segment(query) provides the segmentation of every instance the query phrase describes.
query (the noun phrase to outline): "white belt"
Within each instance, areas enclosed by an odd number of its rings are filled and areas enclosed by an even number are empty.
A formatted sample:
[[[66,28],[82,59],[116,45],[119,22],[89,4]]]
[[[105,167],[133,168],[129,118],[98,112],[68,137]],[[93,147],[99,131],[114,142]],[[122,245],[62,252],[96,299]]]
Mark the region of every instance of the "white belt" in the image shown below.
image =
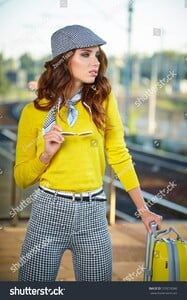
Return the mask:
[[[95,190],[79,193],[70,192],[59,190],[55,190],[47,188],[43,186],[40,186],[44,191],[49,192],[53,194],[61,195],[62,196],[66,196],[74,198],[74,197],[78,198],[78,197],[82,198],[83,197],[89,197],[94,195],[100,193],[102,194],[103,190],[103,188],[100,188]]]

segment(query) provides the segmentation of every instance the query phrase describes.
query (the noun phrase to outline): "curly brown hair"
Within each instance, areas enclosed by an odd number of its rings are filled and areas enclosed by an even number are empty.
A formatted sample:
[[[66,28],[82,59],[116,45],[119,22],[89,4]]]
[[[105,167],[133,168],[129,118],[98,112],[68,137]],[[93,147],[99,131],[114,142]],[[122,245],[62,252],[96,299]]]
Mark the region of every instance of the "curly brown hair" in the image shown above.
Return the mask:
[[[61,54],[50,61],[46,62],[44,66],[46,69],[41,75],[38,82],[37,97],[34,101],[35,107],[40,110],[48,110],[52,108],[52,106],[56,104],[59,97],[63,100],[61,105],[65,105],[65,102],[69,97],[73,84],[73,80],[70,69],[70,62],[72,57],[76,50],[71,50],[71,51]],[[105,54],[103,50],[99,46],[99,54],[98,58],[100,65],[98,75],[95,80],[94,84],[83,84],[82,92],[81,101],[87,104],[89,107],[84,106],[88,112],[90,107],[92,113],[92,117],[94,122],[99,129],[104,129],[104,127],[106,116],[102,103],[108,96],[111,91],[111,86],[108,79],[104,75],[106,71],[107,67],[107,59]],[[49,100],[45,105],[41,103],[40,99],[44,98]]]

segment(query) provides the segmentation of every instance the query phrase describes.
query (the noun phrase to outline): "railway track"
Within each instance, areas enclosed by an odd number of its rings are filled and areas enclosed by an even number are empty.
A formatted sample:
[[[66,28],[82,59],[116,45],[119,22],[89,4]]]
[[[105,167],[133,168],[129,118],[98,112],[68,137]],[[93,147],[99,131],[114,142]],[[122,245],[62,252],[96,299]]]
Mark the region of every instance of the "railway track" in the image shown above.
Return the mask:
[[[140,149],[140,147],[136,145],[130,144],[128,147],[133,159],[134,163],[140,182],[144,197],[147,197],[146,201],[150,204],[150,208],[153,212],[161,214],[164,219],[187,220],[187,159],[184,157],[167,153],[156,154],[150,151]],[[119,212],[119,216],[124,213],[127,219],[134,221],[130,218],[136,218],[135,215],[136,209],[127,193],[120,187],[120,183],[116,183],[116,207]]]

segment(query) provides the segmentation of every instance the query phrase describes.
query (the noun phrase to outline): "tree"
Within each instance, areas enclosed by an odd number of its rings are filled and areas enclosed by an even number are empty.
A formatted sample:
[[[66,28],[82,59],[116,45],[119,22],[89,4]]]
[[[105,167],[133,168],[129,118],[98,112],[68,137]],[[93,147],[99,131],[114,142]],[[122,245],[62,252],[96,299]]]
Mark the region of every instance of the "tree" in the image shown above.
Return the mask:
[[[31,56],[30,54],[26,53],[24,54],[20,57],[20,69],[26,70],[27,72],[27,80],[29,81],[34,80],[36,75],[35,72],[35,62]]]
[[[8,90],[10,87],[10,83],[4,72],[3,56],[0,52],[0,95],[5,95],[8,91]]]

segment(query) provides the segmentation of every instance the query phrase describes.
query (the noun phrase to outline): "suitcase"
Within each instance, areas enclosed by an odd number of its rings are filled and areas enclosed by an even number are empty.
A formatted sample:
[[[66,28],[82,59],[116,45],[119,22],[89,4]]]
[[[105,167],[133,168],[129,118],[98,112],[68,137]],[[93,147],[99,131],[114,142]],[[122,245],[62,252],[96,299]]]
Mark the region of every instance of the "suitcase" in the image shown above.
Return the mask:
[[[187,281],[187,241],[184,240],[176,230],[174,227],[170,227],[164,230],[157,230],[157,223],[151,223],[151,234],[147,232],[145,253],[144,266],[144,281]],[[166,235],[171,233],[177,236],[173,239]]]

